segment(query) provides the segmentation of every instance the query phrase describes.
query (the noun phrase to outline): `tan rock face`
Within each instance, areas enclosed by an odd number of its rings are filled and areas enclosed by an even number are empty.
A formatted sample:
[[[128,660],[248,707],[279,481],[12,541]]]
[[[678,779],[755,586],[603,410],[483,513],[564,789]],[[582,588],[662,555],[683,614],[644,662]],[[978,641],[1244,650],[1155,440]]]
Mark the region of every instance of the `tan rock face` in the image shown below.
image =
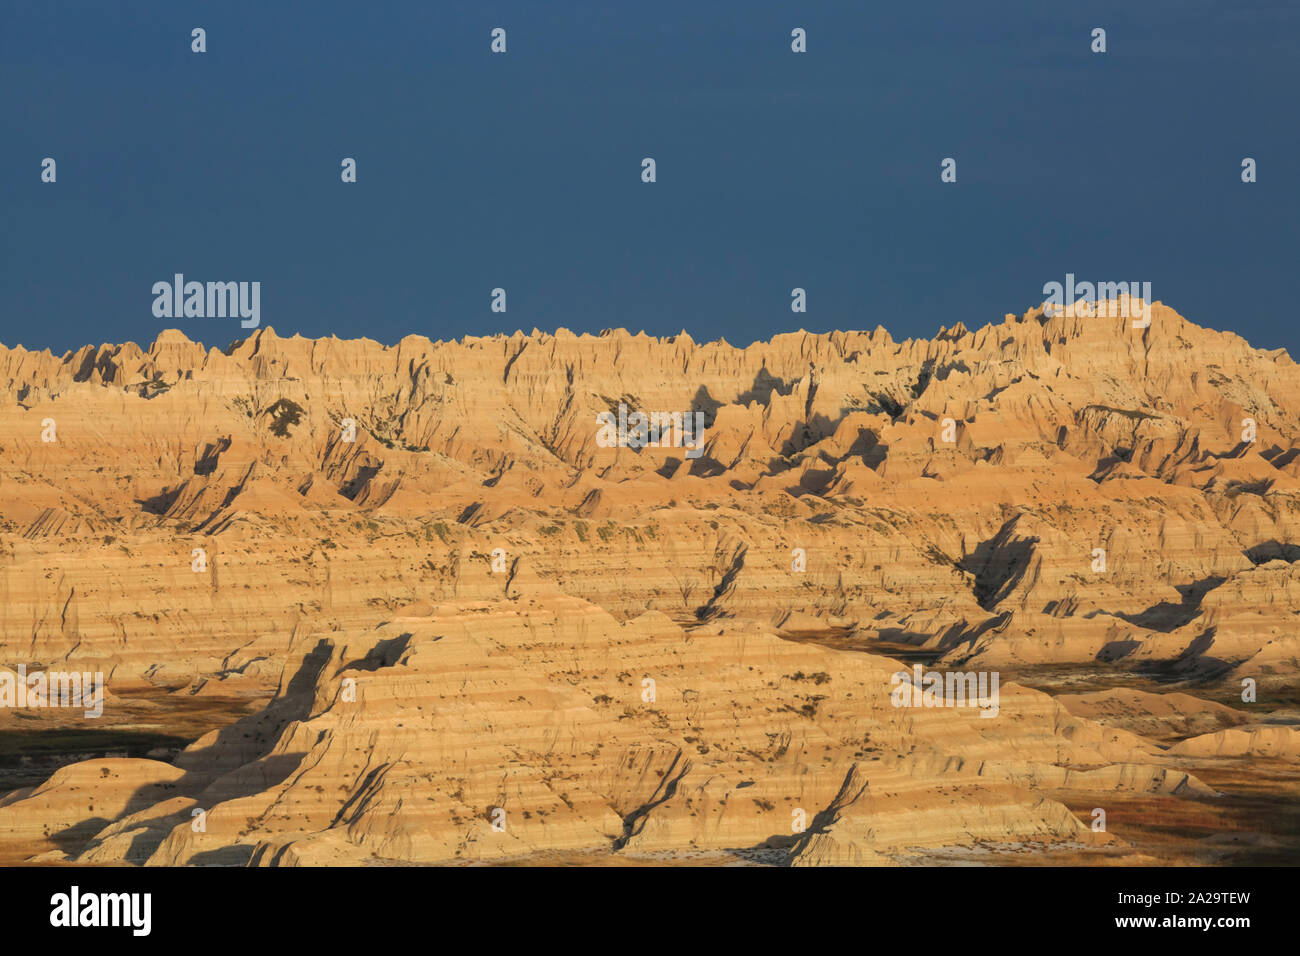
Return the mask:
[[[1284,352],[1259,352],[1234,335],[1200,329],[1157,302],[1148,330],[1122,320],[1030,312],[971,332],[961,324],[931,340],[896,342],[884,331],[785,335],[745,348],[628,335],[519,334],[451,343],[280,339],[268,328],[222,351],[165,331],[150,348],[103,344],[63,356],[0,348],[0,666],[102,672],[115,699],[268,698],[265,709],[190,746],[175,795],[74,821],[33,793],[6,806],[77,834],[76,856],[158,862],[487,861],[544,851],[744,851],[806,862],[903,861],[919,848],[975,841],[1098,840],[1054,795],[1083,791],[1202,792],[1154,744],[1242,723],[1228,715],[1154,709],[1113,721],[1104,701],[1057,703],[1008,677],[1068,666],[1235,687],[1249,677],[1268,695],[1296,688],[1300,584],[1300,370]],[[1005,671],[1000,712],[893,707],[890,679],[905,648],[944,670]],[[621,410],[705,422],[693,450],[667,430],[659,447],[605,447],[600,421]],[[0,709],[0,730],[18,729],[14,712]],[[642,679],[655,680],[656,702],[642,700]]]
[[[1221,704],[1200,699],[1190,694],[1176,692],[1157,694],[1130,689],[1115,689],[1083,694],[1058,694],[1055,699],[1074,716],[1095,720],[1107,726],[1121,728],[1150,739],[1163,741],[1187,738],[1247,723],[1250,718],[1243,712]]]
[[[42,786],[12,793],[0,807],[0,824],[6,835],[6,845],[30,852],[45,847],[74,848],[118,818],[167,799],[184,773],[177,768],[157,761],[121,759],[82,761],[58,770]]]
[[[1171,753],[1190,756],[1233,757],[1247,755],[1282,759],[1292,761],[1300,757],[1300,732],[1291,727],[1261,727],[1263,728],[1232,729],[1200,736],[1185,740],[1171,748]]]
[[[577,598],[464,604],[407,608],[369,635],[320,643],[289,668],[279,693],[268,709],[197,741],[171,765],[133,761],[139,782],[163,773],[169,785],[165,798],[148,807],[126,806],[79,851],[86,862],[122,856],[151,864],[495,860],[557,850],[614,850],[630,857],[663,851],[744,852],[759,858],[815,862],[904,859],[917,848],[968,840],[1090,842],[1098,839],[1063,806],[1034,790],[1071,787],[1071,767],[1091,775],[1084,789],[1122,792],[1160,788],[1165,776],[1155,749],[1131,734],[1072,718],[1047,695],[1012,685],[1001,688],[997,718],[987,720],[978,709],[893,707],[890,679],[900,666],[884,658],[791,642],[746,623],[686,632],[655,611],[620,625],[610,614]],[[44,790],[17,800],[3,811],[28,820],[46,819],[65,785],[57,775]],[[871,833],[854,835],[851,850],[810,839],[815,833],[840,832],[865,814]],[[204,810],[204,827],[195,828],[195,808]],[[1200,785],[1180,772],[1177,785]]]

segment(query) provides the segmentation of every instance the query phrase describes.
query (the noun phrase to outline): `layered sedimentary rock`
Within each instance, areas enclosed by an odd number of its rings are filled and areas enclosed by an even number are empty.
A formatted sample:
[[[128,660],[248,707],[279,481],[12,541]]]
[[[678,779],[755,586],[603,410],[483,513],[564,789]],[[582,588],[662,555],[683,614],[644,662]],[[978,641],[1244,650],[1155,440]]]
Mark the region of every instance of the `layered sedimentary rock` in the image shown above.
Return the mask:
[[[1118,727],[1153,740],[1176,740],[1216,732],[1222,728],[1234,727],[1249,722],[1249,716],[1240,710],[1182,692],[1152,693],[1129,689],[1114,689],[1083,694],[1057,694],[1056,699],[1073,715],[1095,720],[1107,726]]]
[[[198,740],[171,765],[148,761],[113,761],[115,772],[139,782],[138,794],[166,783],[149,806],[118,801],[101,829],[70,854],[83,861],[124,860],[153,863],[355,864],[386,860],[433,863],[501,859],[552,851],[613,851],[629,857],[667,851],[746,851],[804,863],[897,862],[925,847],[970,841],[1094,843],[1101,839],[1045,791],[1208,793],[1192,775],[1161,766],[1158,750],[1134,735],[1071,716],[1046,694],[1009,684],[1001,688],[994,719],[970,707],[895,707],[890,692],[898,665],[886,658],[792,642],[751,624],[725,624],[687,632],[656,611],[621,624],[606,612],[577,598],[405,607],[374,632],[301,643],[268,709]],[[61,795],[97,766],[0,807],[31,828],[64,812]]]
[[[1290,727],[1260,727],[1244,729],[1232,729],[1195,737],[1182,741],[1171,748],[1170,752],[1177,755],[1219,757],[1238,757],[1242,756],[1263,757],[1294,761],[1300,757],[1300,731]]]
[[[623,619],[654,608],[683,623],[732,616],[772,622],[797,611],[872,638],[914,643],[990,663],[1151,658],[1222,673],[1275,642],[1289,649],[1298,601],[1300,371],[1285,353],[1256,351],[1235,335],[1200,329],[1157,303],[1147,330],[1120,319],[1031,313],[971,332],[959,324],[928,341],[894,342],[886,332],[783,335],[745,349],[613,332],[595,336],[520,334],[450,343],[280,339],[269,328],[222,351],[167,331],[146,352],[134,345],[90,347],[62,356],[0,348],[0,386],[10,397],[0,409],[0,636],[7,654],[44,662],[73,657],[112,666],[118,686],[173,686],[235,678],[267,690],[279,671],[262,667],[296,629],[369,626],[391,607],[424,598],[503,598],[554,591],[584,597]],[[620,404],[646,413],[700,410],[707,424],[698,458],[677,447],[600,447],[596,416]],[[504,550],[506,573],[490,573],[494,549]],[[191,570],[201,547],[206,570]]]
[[[1160,746],[1199,733],[1254,733],[1248,714],[1130,700],[1051,699],[1006,682],[997,720],[969,710],[893,709],[888,680],[899,664],[857,652],[920,654],[940,668],[1029,674],[1036,668],[1124,669],[1226,694],[1246,681],[1276,706],[1300,685],[1300,370],[1289,357],[1192,324],[1157,302],[1149,324],[1036,309],[972,331],[960,322],[929,340],[894,341],[886,331],[785,334],[744,348],[612,331],[596,336],[537,332],[449,342],[281,338],[268,328],[221,350],[166,331],[149,347],[101,344],[61,356],[0,346],[0,666],[104,672],[111,701],[245,696],[268,704],[182,754],[175,796],[72,819],[61,779],[4,806],[70,837],[44,853],[153,862],[489,859],[540,851],[754,849],[806,863],[897,860],[947,842],[1096,839],[1061,800],[1078,792],[1212,793],[1186,773],[1186,756],[1292,752],[1274,741],[1196,745],[1170,760]],[[637,413],[702,421],[702,434],[609,444],[601,424]],[[109,770],[160,787],[166,772],[132,763]],[[642,677],[658,680],[660,711],[640,700]],[[356,672],[356,703],[335,702],[347,672]],[[0,708],[0,732],[30,727]],[[483,814],[505,807],[504,835]],[[796,808],[817,825],[791,831]]]

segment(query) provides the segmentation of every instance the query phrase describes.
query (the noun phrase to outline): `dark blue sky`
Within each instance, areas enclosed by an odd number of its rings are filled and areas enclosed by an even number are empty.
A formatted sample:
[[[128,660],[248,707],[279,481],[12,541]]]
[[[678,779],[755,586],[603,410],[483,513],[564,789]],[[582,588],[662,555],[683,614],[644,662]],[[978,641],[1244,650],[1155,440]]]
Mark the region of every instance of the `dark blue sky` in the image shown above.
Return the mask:
[[[1049,281],[1151,281],[1154,295],[1198,323],[1239,332],[1257,346],[1300,351],[1294,304],[1300,204],[1300,5],[1289,0],[1092,2],[663,2],[383,2],[77,2],[2,0],[0,17],[0,342],[62,351],[91,341],[149,341],[165,326],[218,346],[245,335],[236,319],[154,319],[151,286],[181,271],[190,279],[261,281],[263,322],[283,334],[447,338],[512,330],[619,327],[743,344],[784,330],[887,327],[896,337],[933,335],[942,324],[981,324],[1036,305]],[[808,289],[808,314],[790,313],[790,289]],[[958,183],[940,183],[940,159],[958,159]],[[1090,53],[1090,29],[1107,28],[1108,53]],[[340,183],[342,157],[358,159],[358,183]],[[491,55],[489,32],[505,27],[509,52]],[[490,289],[507,288],[508,313],[490,312]],[[192,27],[206,28],[208,53],[190,53]],[[58,183],[39,182],[43,157],[57,159]],[[657,159],[658,183],[640,182],[642,157]],[[790,52],[790,30],[805,27],[809,52]],[[1244,156],[1258,160],[1258,183],[1240,182]]]

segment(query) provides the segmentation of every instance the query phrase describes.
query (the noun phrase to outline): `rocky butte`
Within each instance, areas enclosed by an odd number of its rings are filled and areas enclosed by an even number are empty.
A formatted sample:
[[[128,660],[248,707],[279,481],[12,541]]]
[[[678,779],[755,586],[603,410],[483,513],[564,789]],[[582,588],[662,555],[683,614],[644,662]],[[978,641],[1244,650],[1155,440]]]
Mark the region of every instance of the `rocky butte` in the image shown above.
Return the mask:
[[[747,347],[627,334],[520,333],[452,342],[279,338],[269,326],[222,350],[164,331],[152,345],[92,345],[62,356],[0,346],[0,668],[103,674],[103,711],[0,709],[0,850],[6,861],[266,865],[537,861],[786,864],[1292,862],[1299,845],[1300,371],[1290,357],[1193,324],[1157,302],[1144,329],[1123,318],[1030,311],[972,331],[959,321],[930,340],[894,341],[887,332],[792,333]],[[918,663],[929,672],[996,675],[997,707],[895,706],[890,693]],[[693,445],[599,440],[619,411],[700,417]]]

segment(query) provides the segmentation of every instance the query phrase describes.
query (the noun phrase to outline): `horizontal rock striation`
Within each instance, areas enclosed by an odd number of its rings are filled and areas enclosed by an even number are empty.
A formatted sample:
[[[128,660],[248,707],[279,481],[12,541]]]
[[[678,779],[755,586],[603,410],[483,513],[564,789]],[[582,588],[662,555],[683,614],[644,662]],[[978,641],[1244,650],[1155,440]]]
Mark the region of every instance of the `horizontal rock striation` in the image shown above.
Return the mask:
[[[1300,370],[1290,357],[1196,325],[1157,302],[1149,324],[1036,309],[972,331],[959,321],[930,340],[894,341],[887,332],[791,333],[745,347],[636,334],[519,333],[451,342],[281,338],[268,328],[220,350],[167,330],[151,345],[92,345],[63,356],[0,346],[0,667],[104,673],[108,708],[194,698],[243,698],[252,713],[199,739],[172,762],[131,759],[76,764],[0,803],[23,853],[52,860],[265,864],[492,861],[548,853],[725,853],[782,863],[906,863],[951,844],[1108,844],[1070,807],[1080,793],[1205,798],[1192,758],[1296,757],[1290,734],[1247,726],[1247,714],[1191,697],[1088,685],[1058,701],[1027,686],[1036,672],[1153,676],[1227,700],[1244,682],[1274,702],[1300,687]],[[1000,709],[894,707],[891,680],[907,659],[944,671],[1004,672]],[[704,423],[699,436],[667,429],[644,447],[609,440],[608,426],[637,413]],[[34,718],[0,707],[0,731],[24,732]]]

